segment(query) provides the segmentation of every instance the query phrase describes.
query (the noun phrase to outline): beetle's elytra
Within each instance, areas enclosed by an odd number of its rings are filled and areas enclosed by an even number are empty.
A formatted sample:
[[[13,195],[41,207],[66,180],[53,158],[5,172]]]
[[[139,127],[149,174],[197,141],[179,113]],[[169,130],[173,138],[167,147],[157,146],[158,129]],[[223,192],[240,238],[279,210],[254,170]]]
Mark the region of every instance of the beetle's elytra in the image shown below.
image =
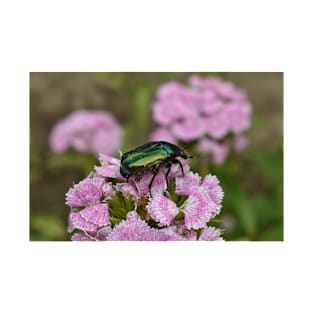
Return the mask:
[[[191,157],[184,150],[173,144],[168,142],[162,141],[158,141],[156,142],[149,142],[130,151],[123,154],[121,158],[121,164],[120,171],[121,175],[127,179],[127,181],[130,176],[144,173],[150,171],[154,174],[149,185],[149,189],[151,189],[152,183],[160,168],[161,167],[167,167],[168,169],[166,173],[166,180],[168,185],[168,175],[170,171],[172,164],[179,164],[183,176],[184,174],[183,167],[179,159],[176,158],[180,157],[186,159]]]

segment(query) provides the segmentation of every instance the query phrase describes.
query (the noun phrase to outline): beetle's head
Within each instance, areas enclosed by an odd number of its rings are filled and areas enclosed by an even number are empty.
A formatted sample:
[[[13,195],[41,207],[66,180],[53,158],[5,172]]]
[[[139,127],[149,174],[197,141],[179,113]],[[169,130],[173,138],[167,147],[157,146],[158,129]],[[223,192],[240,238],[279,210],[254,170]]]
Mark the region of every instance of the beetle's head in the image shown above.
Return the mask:
[[[192,156],[186,153],[184,150],[180,150],[179,155],[181,157],[185,159],[192,158]]]

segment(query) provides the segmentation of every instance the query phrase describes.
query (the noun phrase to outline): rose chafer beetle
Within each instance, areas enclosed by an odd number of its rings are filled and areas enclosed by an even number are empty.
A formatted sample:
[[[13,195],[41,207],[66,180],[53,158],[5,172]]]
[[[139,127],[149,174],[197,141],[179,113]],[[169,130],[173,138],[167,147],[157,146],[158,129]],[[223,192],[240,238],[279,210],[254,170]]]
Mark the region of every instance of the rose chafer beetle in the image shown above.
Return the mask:
[[[172,164],[178,164],[181,169],[183,177],[184,173],[183,167],[178,157],[180,157],[184,159],[191,158],[184,150],[173,144],[168,142],[162,141],[155,142],[150,142],[138,147],[135,149],[125,153],[121,155],[121,159],[120,174],[128,180],[131,176],[145,173],[150,171],[154,174],[149,184],[149,190],[150,190],[156,175],[161,167],[167,167],[166,177],[167,187],[168,185],[168,176],[171,169]]]

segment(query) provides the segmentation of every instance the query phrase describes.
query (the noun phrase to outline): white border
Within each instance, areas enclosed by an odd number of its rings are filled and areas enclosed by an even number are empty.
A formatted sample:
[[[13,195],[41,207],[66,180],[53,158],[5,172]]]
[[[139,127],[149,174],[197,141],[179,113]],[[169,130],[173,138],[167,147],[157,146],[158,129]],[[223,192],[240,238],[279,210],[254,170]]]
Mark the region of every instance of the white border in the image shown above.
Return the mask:
[[[286,2],[219,1],[217,5],[209,1],[151,1],[119,1],[109,4],[104,1],[90,1],[87,6],[81,1],[55,1],[50,3],[37,1],[11,1],[0,7],[2,38],[1,58],[2,162],[4,175],[2,179],[2,236],[1,279],[2,291],[1,312],[56,312],[60,311],[89,312],[103,311],[140,312],[180,311],[193,312],[207,311],[244,312],[312,311],[308,282],[312,281],[311,231],[312,227],[311,181],[312,155],[312,111],[307,112],[312,106],[312,50],[309,45],[312,25],[308,2],[298,1],[294,6]],[[28,71],[201,71],[285,71],[285,243],[279,243],[126,243],[32,243],[28,242],[29,220],[29,150]]]

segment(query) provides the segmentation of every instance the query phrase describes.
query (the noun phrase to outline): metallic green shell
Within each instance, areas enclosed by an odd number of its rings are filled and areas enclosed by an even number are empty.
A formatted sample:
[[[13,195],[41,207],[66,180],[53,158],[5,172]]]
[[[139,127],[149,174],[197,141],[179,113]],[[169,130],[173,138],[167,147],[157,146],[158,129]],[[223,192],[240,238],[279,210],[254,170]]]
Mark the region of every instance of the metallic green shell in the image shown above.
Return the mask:
[[[171,152],[169,148],[159,143],[149,143],[145,145],[138,148],[141,149],[136,149],[127,153],[123,155],[122,160],[122,165],[132,169],[136,168],[147,167],[159,161],[161,162],[165,160],[171,156]]]

